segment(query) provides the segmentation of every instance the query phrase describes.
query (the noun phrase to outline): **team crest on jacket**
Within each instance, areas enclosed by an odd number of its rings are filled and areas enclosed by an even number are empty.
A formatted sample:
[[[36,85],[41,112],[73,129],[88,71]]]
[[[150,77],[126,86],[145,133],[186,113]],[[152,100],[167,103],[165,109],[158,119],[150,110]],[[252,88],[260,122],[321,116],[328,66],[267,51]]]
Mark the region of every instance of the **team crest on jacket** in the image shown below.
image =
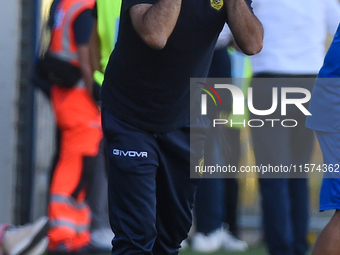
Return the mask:
[[[211,4],[211,5],[214,9],[219,10],[223,7],[224,3],[223,0],[210,0]]]
[[[199,175],[202,176],[203,174],[204,161],[204,157],[202,157],[202,158],[198,160],[199,171]]]

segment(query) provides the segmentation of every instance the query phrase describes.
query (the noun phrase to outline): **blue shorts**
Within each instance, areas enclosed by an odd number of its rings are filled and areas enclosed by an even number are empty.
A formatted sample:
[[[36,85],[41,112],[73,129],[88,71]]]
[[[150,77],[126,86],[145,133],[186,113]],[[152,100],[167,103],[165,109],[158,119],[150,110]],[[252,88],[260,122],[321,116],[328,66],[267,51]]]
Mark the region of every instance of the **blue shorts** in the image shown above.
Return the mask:
[[[322,183],[320,195],[320,211],[329,210],[340,209],[340,133],[330,133],[326,132],[316,131],[318,139],[323,155],[324,160],[324,164],[323,169],[328,171],[324,173],[324,177]]]

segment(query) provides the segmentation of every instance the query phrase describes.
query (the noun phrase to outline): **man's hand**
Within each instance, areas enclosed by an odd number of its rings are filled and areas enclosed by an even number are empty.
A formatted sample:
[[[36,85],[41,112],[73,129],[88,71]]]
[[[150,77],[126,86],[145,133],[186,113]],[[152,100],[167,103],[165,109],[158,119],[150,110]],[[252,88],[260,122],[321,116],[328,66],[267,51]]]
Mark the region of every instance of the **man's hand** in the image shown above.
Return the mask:
[[[177,22],[181,7],[182,0],[159,0],[155,5],[149,4],[140,4],[133,6],[129,9],[130,16],[132,20],[133,25],[136,31],[146,44],[152,48],[157,50],[161,50],[166,45],[167,41],[173,30]]]
[[[263,44],[263,28],[261,22],[257,18],[251,11],[244,0],[224,0],[226,8],[227,8],[228,18],[227,22],[231,30],[234,37],[236,43],[243,52],[248,55],[253,55],[261,51]]]

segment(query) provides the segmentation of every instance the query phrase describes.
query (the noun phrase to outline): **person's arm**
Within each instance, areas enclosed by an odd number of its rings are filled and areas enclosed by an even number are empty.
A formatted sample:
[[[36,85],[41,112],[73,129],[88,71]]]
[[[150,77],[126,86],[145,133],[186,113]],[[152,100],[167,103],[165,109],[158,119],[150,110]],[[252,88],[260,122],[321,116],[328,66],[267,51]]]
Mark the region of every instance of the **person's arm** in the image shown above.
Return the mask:
[[[79,45],[78,48],[79,59],[80,63],[79,67],[81,71],[82,77],[83,82],[84,80],[85,86],[86,88],[91,96],[92,96],[93,90],[93,74],[91,66],[90,55],[90,49],[88,44],[83,44],[85,45]]]
[[[90,54],[91,66],[94,73],[94,71],[98,71],[102,72],[100,62],[101,57],[100,48],[100,41],[97,28],[97,21],[95,21],[93,27],[90,40]]]
[[[82,75],[82,79],[85,84],[85,86],[91,96],[92,96],[93,86],[93,75],[91,66],[90,55],[90,50],[89,43],[91,35],[93,24],[93,18],[91,14],[91,10],[89,9],[82,12],[75,20],[73,25],[75,33],[75,40],[78,47],[78,52],[80,65],[79,66]]]
[[[134,27],[136,31],[146,44],[152,48],[158,50],[162,49],[166,45],[167,41],[173,30],[177,22],[181,7],[182,0],[160,0],[154,4],[138,4],[133,6],[129,9],[129,13]]]
[[[227,9],[228,18],[227,22],[234,37],[235,41],[238,46],[245,54],[249,55],[253,55],[261,51],[263,44],[263,37],[264,31],[261,23],[258,19],[252,12],[244,0],[228,0],[224,2]]]

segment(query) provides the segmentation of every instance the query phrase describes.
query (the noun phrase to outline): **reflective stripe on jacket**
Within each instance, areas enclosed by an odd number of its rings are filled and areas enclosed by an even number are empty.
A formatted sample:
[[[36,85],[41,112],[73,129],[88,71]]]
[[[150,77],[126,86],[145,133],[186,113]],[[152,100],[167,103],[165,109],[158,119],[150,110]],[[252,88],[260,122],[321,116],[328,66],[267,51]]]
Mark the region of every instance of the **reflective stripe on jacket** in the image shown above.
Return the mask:
[[[82,247],[86,246],[90,241],[90,232],[89,232],[91,221],[91,215],[89,206],[84,202],[77,202],[73,197],[60,195],[52,195],[50,199],[49,209],[50,229],[48,235],[50,240],[49,247],[52,250],[56,249],[62,242],[66,249],[70,251],[74,251],[78,250]]]

